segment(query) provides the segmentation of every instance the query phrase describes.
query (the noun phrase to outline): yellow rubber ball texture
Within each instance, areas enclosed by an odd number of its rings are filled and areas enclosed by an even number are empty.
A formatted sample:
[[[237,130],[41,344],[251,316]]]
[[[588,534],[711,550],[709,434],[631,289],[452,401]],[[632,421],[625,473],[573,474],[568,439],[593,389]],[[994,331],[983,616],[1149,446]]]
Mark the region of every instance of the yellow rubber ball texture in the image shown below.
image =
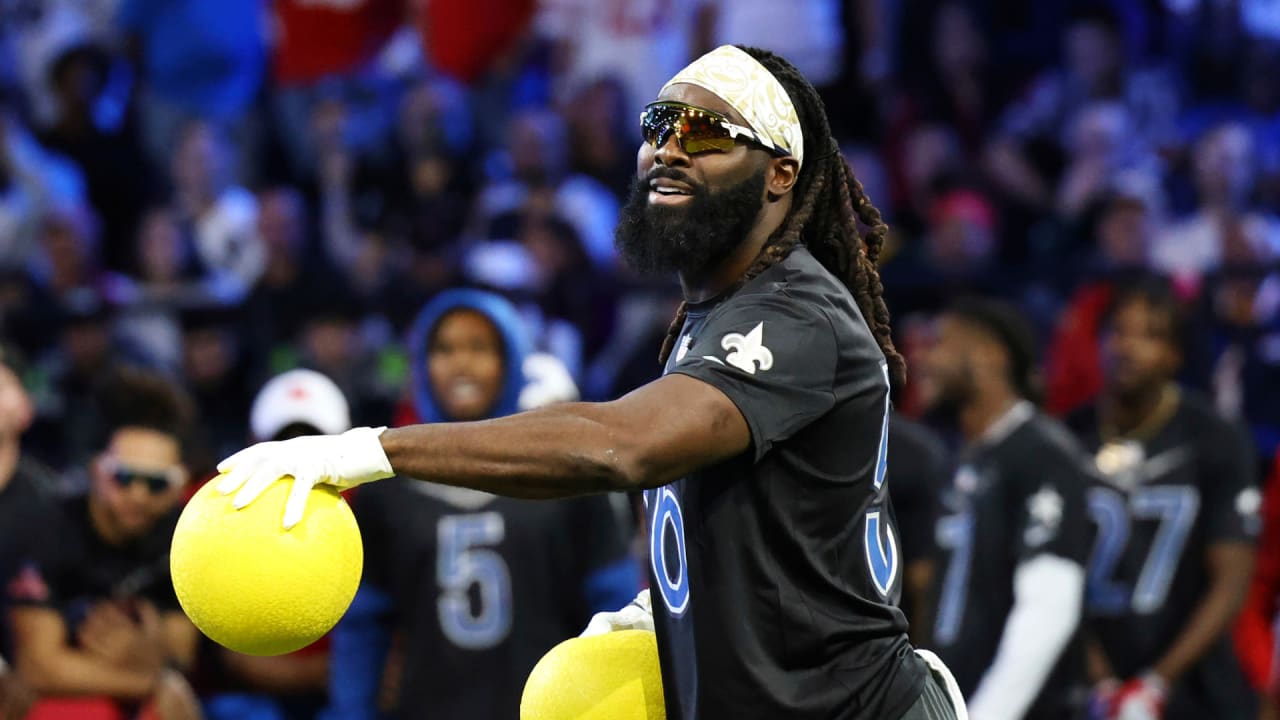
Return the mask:
[[[216,492],[217,477],[196,492],[181,514],[172,541],[170,564],[175,593],[186,614],[205,635],[231,650],[255,656],[283,655],[309,645],[330,630],[346,611],[355,594],[362,573],[363,549],[357,522],[343,497],[330,486],[312,488],[303,521],[286,532],[281,525],[292,477],[279,479],[251,504],[238,512],[232,505],[233,496]]]
[[[535,667],[527,680],[521,703],[520,720],[665,720],[664,696],[655,633],[641,630],[623,630],[585,638],[574,638],[561,643],[546,654]]]

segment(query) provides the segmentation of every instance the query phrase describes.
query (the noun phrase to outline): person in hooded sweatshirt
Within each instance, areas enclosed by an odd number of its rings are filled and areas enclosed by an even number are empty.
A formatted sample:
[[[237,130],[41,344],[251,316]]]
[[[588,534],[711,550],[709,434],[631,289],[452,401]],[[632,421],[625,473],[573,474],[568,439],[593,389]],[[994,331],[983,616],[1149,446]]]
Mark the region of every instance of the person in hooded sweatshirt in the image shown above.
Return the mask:
[[[552,501],[527,501],[395,478],[357,492],[351,502],[365,542],[365,572],[354,604],[332,634],[329,717],[349,719],[431,717],[508,720],[517,716],[524,683],[537,661],[556,644],[577,634],[594,613],[625,606],[637,591],[641,575],[637,562],[629,555],[621,523],[605,495]],[[499,296],[477,290],[451,290],[440,294],[419,313],[409,336],[414,422],[478,421],[506,415],[564,397],[569,378],[547,357],[532,352],[516,309]]]

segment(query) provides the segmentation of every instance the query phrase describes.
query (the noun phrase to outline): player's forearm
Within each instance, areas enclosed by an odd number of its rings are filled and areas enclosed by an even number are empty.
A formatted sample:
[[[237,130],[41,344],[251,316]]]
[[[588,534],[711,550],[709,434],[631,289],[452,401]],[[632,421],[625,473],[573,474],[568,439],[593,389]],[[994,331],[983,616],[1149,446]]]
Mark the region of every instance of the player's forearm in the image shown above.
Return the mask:
[[[576,402],[489,421],[420,425],[386,430],[381,437],[382,446],[395,473],[429,481],[504,495],[538,500],[606,491],[637,489],[653,479],[653,474],[642,469],[635,437],[625,437],[623,430],[606,421],[601,406]]]
[[[1173,683],[1189,668],[1197,662],[1222,635],[1228,631],[1244,601],[1252,567],[1252,549],[1242,543],[1230,543],[1209,549],[1211,582],[1209,589],[1189,619],[1185,628],[1178,636],[1163,657],[1153,666],[1153,670],[1168,682]]]
[[[19,672],[33,690],[42,695],[103,695],[119,699],[140,699],[149,696],[154,689],[157,679],[155,674],[123,668],[76,650],[68,648],[34,657],[20,653],[17,662]]]

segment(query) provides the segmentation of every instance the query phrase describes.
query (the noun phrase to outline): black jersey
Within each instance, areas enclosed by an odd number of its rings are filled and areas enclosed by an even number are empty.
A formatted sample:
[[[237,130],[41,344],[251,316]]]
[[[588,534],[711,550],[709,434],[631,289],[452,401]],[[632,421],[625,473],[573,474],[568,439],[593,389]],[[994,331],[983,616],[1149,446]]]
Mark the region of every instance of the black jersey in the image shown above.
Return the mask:
[[[770,719],[865,720],[900,717],[921,694],[927,673],[907,641],[905,618],[895,605],[901,589],[901,554],[885,481],[888,410],[888,372],[885,359],[846,288],[801,247],[729,295],[689,307],[687,320],[665,371],[688,375],[714,386],[736,404],[751,431],[751,447],[746,453],[645,493],[651,550],[651,589],[669,720]]]
[[[43,518],[47,524],[44,536],[53,540],[35,548],[17,577],[10,582],[7,593],[10,602],[16,605],[47,607],[60,613],[72,634],[94,604],[106,600],[146,599],[161,612],[181,612],[171,581],[169,567],[169,550],[180,511],[176,509],[162,517],[147,533],[122,545],[110,545],[99,536],[92,523],[87,494],[61,500],[55,512]]]
[[[1047,553],[1085,566],[1088,547],[1088,526],[1085,497],[1089,481],[1087,457],[1062,425],[1035,410],[1028,402],[1013,407],[988,433],[986,438],[963,451],[951,486],[943,494],[944,513],[936,525],[940,562],[933,640],[939,654],[951,668],[964,695],[971,696],[996,657],[1005,626],[1014,604],[1015,575],[1021,564]],[[1083,669],[1078,641],[1071,641],[1023,717],[1049,719],[1068,716],[1072,691],[1081,678]]]
[[[39,580],[38,568],[34,565],[35,553],[56,544],[59,540],[48,519],[59,510],[54,499],[31,462],[20,459],[13,476],[5,487],[0,490],[0,588],[8,587],[13,582],[15,592],[20,591],[23,584]],[[7,621],[3,620],[7,603],[7,591],[0,599],[0,656],[9,657],[12,650]]]
[[[1070,422],[1088,448],[1095,453],[1100,478],[1089,492],[1089,508],[1096,530],[1088,576],[1087,608],[1092,635],[1100,642],[1117,676],[1129,677],[1148,669],[1169,649],[1201,601],[1208,582],[1206,555],[1209,546],[1224,542],[1252,542],[1257,531],[1260,500],[1251,445],[1246,432],[1221,418],[1205,400],[1171,390],[1169,402],[1177,404],[1166,421],[1146,437],[1103,441],[1098,426],[1096,408],[1085,408],[1073,415]],[[1179,683],[1170,697],[1168,717],[1234,717],[1236,691],[1247,697],[1226,635]]]
[[[352,504],[366,544],[365,580],[388,593],[393,604],[393,622],[405,653],[395,718],[435,717],[504,720],[517,717],[524,684],[537,661],[556,644],[583,631],[592,614],[591,580],[600,570],[621,565],[633,571],[625,592],[613,602],[619,607],[633,596],[639,580],[634,563],[628,562],[622,534],[607,497],[597,496],[558,501],[519,500],[396,478],[361,488]]]

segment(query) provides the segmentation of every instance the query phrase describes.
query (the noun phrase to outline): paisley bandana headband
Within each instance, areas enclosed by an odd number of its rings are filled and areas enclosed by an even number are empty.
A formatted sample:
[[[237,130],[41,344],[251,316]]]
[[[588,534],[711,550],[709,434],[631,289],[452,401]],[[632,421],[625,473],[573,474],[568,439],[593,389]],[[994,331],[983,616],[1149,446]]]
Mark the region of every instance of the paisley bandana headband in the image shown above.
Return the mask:
[[[674,84],[683,83],[695,85],[715,94],[741,114],[751,128],[767,138],[781,150],[791,154],[802,167],[804,150],[802,131],[796,110],[785,88],[761,63],[739,48],[725,44],[700,57],[678,73],[664,85],[663,90]]]

